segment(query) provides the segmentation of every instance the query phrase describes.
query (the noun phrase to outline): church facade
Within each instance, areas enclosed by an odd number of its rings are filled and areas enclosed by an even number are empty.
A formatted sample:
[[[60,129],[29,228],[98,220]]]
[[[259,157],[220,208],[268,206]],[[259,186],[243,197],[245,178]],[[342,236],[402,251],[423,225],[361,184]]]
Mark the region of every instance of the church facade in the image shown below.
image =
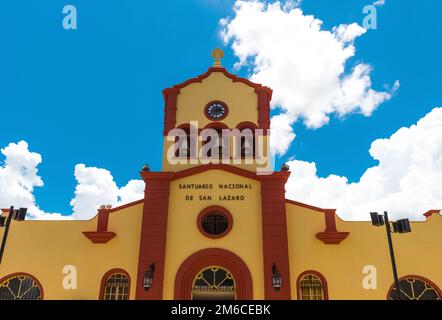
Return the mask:
[[[288,167],[273,171],[269,150],[270,106],[272,89],[233,75],[221,66],[222,51],[214,50],[215,64],[206,73],[163,91],[165,103],[163,168],[161,172],[153,172],[145,165],[140,174],[146,185],[144,199],[116,208],[102,205],[94,219],[87,221],[12,221],[0,267],[0,299],[19,299],[188,300],[224,299],[229,300],[299,300],[396,299],[399,291],[395,290],[385,229],[373,227],[371,222],[350,222],[341,220],[333,209],[317,207],[285,199],[285,185],[290,174]],[[427,221],[411,223],[412,233],[393,235],[402,299],[442,299],[442,218],[438,209],[426,213]],[[6,228],[0,228],[1,240]]]

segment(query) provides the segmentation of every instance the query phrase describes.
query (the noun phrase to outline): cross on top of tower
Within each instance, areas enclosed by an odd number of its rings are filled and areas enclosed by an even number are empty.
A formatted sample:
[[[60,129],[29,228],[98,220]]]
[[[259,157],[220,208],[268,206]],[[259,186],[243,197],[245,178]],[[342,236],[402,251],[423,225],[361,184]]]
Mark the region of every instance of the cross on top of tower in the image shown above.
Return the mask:
[[[224,51],[222,49],[218,48],[212,51],[212,56],[215,60],[214,65],[212,66],[217,67],[222,67],[221,59],[224,57]]]

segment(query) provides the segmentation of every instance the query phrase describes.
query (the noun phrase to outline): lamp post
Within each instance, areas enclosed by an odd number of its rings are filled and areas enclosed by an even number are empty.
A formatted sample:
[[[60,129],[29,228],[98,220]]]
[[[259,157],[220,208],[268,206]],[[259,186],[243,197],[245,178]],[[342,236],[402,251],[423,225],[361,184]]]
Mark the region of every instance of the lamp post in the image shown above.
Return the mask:
[[[8,235],[10,227],[11,221],[13,219],[17,221],[24,221],[26,217],[27,210],[26,208],[22,208],[18,209],[15,210],[13,206],[11,206],[7,217],[0,217],[0,227],[4,227],[5,229],[2,242],[0,249],[0,264],[1,264],[5,248]]]
[[[146,292],[150,290],[152,288],[153,284],[153,280],[155,269],[155,265],[153,262],[149,267],[149,268],[146,272],[143,279],[143,287]]]
[[[276,263],[273,263],[272,270],[272,285],[275,291],[279,292],[281,289],[283,285],[282,277],[277,267]]]
[[[392,267],[395,285],[397,293],[398,300],[402,300],[400,286],[395,257],[392,239],[391,235],[392,231],[389,219],[387,212],[384,212],[384,216],[380,215],[376,212],[372,212],[371,215],[372,224],[377,227],[384,225],[386,226],[386,230],[389,249]],[[409,219],[403,219],[392,223],[393,227],[393,232],[396,233],[402,234],[411,232],[411,228],[410,224]]]

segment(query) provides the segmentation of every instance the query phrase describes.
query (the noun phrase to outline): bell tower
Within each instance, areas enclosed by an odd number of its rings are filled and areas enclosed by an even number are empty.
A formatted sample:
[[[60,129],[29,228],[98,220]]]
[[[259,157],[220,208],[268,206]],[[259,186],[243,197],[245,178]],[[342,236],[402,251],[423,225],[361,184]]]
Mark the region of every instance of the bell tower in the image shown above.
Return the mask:
[[[163,91],[165,103],[164,130],[163,171],[176,172],[207,164],[223,164],[235,166],[254,172],[259,171],[271,171],[270,154],[269,150],[270,104],[272,93],[270,88],[252,82],[247,79],[238,77],[228,72],[222,65],[222,59],[225,53],[220,49],[216,49],[211,52],[215,63],[203,74],[167,89]]]

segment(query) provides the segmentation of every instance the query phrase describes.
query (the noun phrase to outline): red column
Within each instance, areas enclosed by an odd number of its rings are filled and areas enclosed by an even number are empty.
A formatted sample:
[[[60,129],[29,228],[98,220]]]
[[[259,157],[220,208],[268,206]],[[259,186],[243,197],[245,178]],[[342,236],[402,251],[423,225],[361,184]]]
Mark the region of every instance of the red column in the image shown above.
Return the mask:
[[[167,230],[167,223],[169,202],[170,184],[173,177],[173,173],[165,172],[142,172],[141,175],[146,184],[142,223],[138,271],[136,287],[136,300],[161,300],[163,296],[163,286],[165,257]],[[144,291],[143,284],[144,275],[152,263],[156,264],[153,281],[153,287],[148,291]]]
[[[290,174],[289,172],[276,172],[271,175],[265,176],[259,176],[261,181],[261,195],[262,213],[264,266],[265,300],[291,300],[289,258],[286,214],[285,191],[285,184]],[[273,263],[275,263],[282,277],[283,282],[283,286],[280,291],[276,291],[272,285],[272,269]]]
[[[266,130],[270,129],[270,103],[272,96],[272,89],[271,89],[267,87],[259,87],[255,89],[255,91],[258,96],[258,122],[259,128]]]
[[[164,136],[168,135],[170,131],[176,127],[176,123],[177,101],[177,97],[180,92],[180,90],[176,88],[168,88],[163,91],[164,101],[165,99],[164,120]]]

